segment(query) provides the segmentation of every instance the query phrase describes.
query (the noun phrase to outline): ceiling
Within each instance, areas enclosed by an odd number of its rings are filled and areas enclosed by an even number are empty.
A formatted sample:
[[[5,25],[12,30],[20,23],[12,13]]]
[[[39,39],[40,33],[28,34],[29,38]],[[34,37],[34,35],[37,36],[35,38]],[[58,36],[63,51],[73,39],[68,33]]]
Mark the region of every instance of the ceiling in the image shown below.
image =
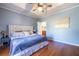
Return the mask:
[[[33,3],[0,3],[0,7],[10,10],[14,12],[16,12],[20,14],[22,14],[26,16],[28,16],[34,18],[43,18],[48,16],[53,15],[57,13],[67,9],[70,8],[75,7],[73,6],[78,6],[79,4],[77,3],[51,3],[52,7],[47,10],[47,12],[41,15],[36,14],[32,12]]]

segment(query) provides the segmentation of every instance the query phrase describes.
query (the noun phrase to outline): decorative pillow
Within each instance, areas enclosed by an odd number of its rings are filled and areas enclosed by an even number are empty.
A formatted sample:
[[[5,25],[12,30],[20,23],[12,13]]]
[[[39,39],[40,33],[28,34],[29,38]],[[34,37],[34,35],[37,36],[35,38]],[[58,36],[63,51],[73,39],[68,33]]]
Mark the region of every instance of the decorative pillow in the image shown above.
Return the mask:
[[[25,37],[26,36],[29,36],[31,34],[28,32],[24,32]]]
[[[26,36],[31,36],[31,35],[30,31],[27,31],[23,32],[15,32],[11,34],[11,39],[19,38],[28,37]]]
[[[11,37],[15,37],[19,38],[20,37],[24,37],[26,35],[22,32],[15,32],[11,34]]]

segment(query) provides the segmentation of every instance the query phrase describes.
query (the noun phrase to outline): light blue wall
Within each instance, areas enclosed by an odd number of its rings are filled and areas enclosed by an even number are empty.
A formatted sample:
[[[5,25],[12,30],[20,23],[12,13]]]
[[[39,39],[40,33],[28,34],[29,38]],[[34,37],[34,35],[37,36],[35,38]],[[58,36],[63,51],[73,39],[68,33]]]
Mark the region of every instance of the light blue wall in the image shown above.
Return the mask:
[[[36,21],[36,19],[25,16],[24,15],[13,12],[2,8],[0,8],[0,31],[8,31],[7,26],[10,24],[25,25],[35,25]]]
[[[68,44],[77,45],[79,46],[79,7],[78,7],[71,9],[57,14],[53,15],[51,15],[51,16],[41,19],[41,21],[46,21],[47,23],[47,36],[50,37],[55,38],[53,40],[66,43]],[[70,27],[67,29],[65,29],[55,28],[53,24],[54,24],[54,22],[63,18],[64,17],[66,16],[70,17]]]

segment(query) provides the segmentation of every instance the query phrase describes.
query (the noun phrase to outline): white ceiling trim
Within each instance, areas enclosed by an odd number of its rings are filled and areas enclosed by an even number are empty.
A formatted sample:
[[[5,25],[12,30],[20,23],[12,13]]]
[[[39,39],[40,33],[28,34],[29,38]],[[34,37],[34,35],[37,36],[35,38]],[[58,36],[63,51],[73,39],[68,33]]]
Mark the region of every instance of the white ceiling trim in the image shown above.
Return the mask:
[[[6,3],[2,3],[0,4],[0,8],[3,8],[19,14],[24,15],[25,16],[37,19],[35,16],[32,16],[28,14],[23,13],[21,10],[24,10],[21,8],[17,7],[17,9],[14,9],[7,6]],[[13,6],[11,3],[10,6],[12,5]],[[19,9],[18,8],[19,8]],[[18,10],[17,10],[18,9]],[[26,13],[27,13],[27,12]]]
[[[15,5],[16,5],[16,6],[21,8],[24,9],[26,8],[26,3],[11,3]]]
[[[70,7],[60,10],[50,14],[51,15],[47,15],[39,18],[45,18],[56,14],[61,13],[67,11],[71,9],[73,9],[77,7],[79,7],[79,4],[75,4],[77,5],[74,5]]]
[[[74,3],[68,5],[66,4],[66,6],[65,6],[66,8],[63,9],[63,8],[61,8],[63,6],[64,7],[64,4],[62,6],[58,6],[57,8],[51,10],[51,13],[47,13],[46,15],[40,16],[34,14],[26,10],[23,12],[23,9],[19,7],[16,8],[11,8],[11,6],[10,5],[12,5],[14,7],[13,5],[8,3],[7,5],[6,3],[2,3],[0,5],[0,7],[12,11],[22,15],[25,15],[25,16],[31,17],[31,18],[39,19],[39,18],[44,18],[52,15],[58,14],[58,13],[65,12],[65,11],[78,7],[79,5],[78,3],[74,4]],[[56,9],[59,8],[59,10]],[[70,6],[69,8],[68,6]],[[9,5],[9,6],[8,6]],[[66,7],[67,6],[67,7]],[[56,10],[56,11],[55,11]],[[49,12],[50,12],[50,11]]]

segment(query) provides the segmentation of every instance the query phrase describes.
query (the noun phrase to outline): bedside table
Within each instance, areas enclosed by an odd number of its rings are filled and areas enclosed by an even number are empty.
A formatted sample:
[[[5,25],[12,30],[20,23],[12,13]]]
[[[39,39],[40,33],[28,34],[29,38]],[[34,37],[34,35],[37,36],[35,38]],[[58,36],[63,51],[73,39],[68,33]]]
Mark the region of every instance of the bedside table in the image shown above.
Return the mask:
[[[8,37],[4,37],[6,38],[1,38],[0,40],[0,44],[4,46],[8,46],[10,41],[10,38]]]

